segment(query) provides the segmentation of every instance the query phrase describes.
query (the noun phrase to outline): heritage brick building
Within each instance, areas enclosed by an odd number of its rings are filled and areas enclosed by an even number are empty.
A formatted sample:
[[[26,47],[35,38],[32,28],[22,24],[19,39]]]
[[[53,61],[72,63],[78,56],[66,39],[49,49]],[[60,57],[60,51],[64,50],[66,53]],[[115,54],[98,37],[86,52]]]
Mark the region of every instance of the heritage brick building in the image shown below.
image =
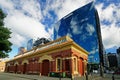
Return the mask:
[[[5,61],[0,61],[0,72],[4,72],[5,68]]]
[[[72,39],[67,36],[65,36],[50,42],[46,44],[41,45],[37,47],[35,47],[31,50],[26,52],[23,54],[17,56],[13,59],[10,60],[6,62],[6,67],[5,71],[8,72],[24,74],[36,74],[48,76],[50,72],[66,72],[64,73],[69,74],[73,77],[77,76],[81,76],[85,75],[86,70],[87,66],[88,52],[75,43]]]

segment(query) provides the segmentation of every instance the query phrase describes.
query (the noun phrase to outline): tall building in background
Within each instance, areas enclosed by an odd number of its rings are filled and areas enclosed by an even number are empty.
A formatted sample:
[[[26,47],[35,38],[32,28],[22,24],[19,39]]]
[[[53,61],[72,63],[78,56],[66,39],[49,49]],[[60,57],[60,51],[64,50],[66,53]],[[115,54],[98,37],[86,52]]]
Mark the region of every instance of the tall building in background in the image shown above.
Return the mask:
[[[119,47],[116,52],[117,52],[117,56],[118,62],[118,66],[120,69],[120,47]]]
[[[104,68],[106,71],[109,66],[108,56],[105,50],[105,48],[102,49],[104,49],[103,51],[104,55],[103,53],[103,59],[104,63],[103,61],[104,65]]]
[[[104,57],[104,61],[105,71],[109,66],[108,54],[107,53],[103,55]]]
[[[118,67],[118,62],[117,58],[116,53],[109,53],[106,55],[108,55],[109,67]]]
[[[25,47],[19,47],[18,50],[18,55],[23,54],[25,53],[23,52],[27,52],[26,51]]]
[[[27,50],[31,50],[33,47],[33,43],[34,45],[33,40],[34,39],[30,39],[27,43]]]
[[[54,40],[55,40],[61,37],[66,35],[72,38],[77,44],[81,46],[90,53],[89,56],[89,58],[91,58],[91,56],[95,56],[92,59],[93,62],[98,63],[99,63],[99,46],[100,46],[99,43],[98,36],[99,38],[98,33],[101,36],[100,30],[99,19],[97,12],[97,11],[94,6],[93,2],[90,3],[72,12],[66,16],[64,17],[54,25]],[[87,59],[90,60],[89,62],[92,60],[90,59]],[[103,56],[101,53],[100,55]],[[99,31],[98,29],[99,28]],[[102,57],[101,58],[102,60]]]

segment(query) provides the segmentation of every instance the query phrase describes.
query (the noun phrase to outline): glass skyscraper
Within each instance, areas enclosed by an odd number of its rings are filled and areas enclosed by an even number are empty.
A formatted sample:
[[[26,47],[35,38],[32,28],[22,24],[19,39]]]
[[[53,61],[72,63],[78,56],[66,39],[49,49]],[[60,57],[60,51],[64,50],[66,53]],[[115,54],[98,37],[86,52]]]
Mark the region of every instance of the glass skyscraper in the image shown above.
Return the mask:
[[[98,29],[97,31],[98,26],[96,26],[100,23],[97,21],[98,15],[98,14],[96,15],[97,10],[95,9],[94,4],[93,2],[90,3],[74,11],[67,15],[57,22],[54,26],[54,40],[66,35],[70,37],[79,45],[89,52],[89,54],[88,61],[91,62],[97,62],[98,64],[99,60],[99,46],[98,41],[99,43],[98,36]]]
[[[33,47],[33,39],[30,39],[27,43],[27,50],[31,50]]]

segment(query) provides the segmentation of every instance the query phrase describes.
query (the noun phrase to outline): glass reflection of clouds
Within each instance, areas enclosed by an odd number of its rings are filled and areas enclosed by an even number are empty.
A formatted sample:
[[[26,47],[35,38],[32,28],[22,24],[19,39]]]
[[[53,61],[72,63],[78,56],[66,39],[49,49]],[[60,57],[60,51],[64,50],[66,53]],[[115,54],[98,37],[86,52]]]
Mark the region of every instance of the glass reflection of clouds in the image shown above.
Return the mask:
[[[71,37],[75,42],[85,49],[90,53],[89,56],[89,57],[94,55],[94,58],[98,60],[95,62],[99,62],[98,47],[98,40],[96,28],[96,21],[95,12],[96,8],[95,10],[94,6],[92,2],[74,11],[63,18],[54,25],[54,39],[56,39],[63,36],[67,35]]]

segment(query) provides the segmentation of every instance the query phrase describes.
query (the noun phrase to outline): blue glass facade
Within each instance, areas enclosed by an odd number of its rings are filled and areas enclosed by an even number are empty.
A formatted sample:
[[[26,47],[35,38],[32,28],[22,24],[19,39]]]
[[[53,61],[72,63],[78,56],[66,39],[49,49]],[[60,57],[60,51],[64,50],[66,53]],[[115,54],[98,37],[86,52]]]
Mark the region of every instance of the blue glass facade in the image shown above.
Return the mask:
[[[99,52],[98,47],[99,49],[98,40],[97,30],[96,13],[95,14],[96,10],[94,6],[93,2],[90,3],[72,12],[71,13],[64,17],[60,20],[54,25],[54,40],[66,35],[70,37],[79,45],[89,52],[89,56],[88,61],[91,62],[99,62],[99,57],[98,50]]]
[[[27,43],[27,50],[31,50],[33,47],[33,39],[30,39]]]

